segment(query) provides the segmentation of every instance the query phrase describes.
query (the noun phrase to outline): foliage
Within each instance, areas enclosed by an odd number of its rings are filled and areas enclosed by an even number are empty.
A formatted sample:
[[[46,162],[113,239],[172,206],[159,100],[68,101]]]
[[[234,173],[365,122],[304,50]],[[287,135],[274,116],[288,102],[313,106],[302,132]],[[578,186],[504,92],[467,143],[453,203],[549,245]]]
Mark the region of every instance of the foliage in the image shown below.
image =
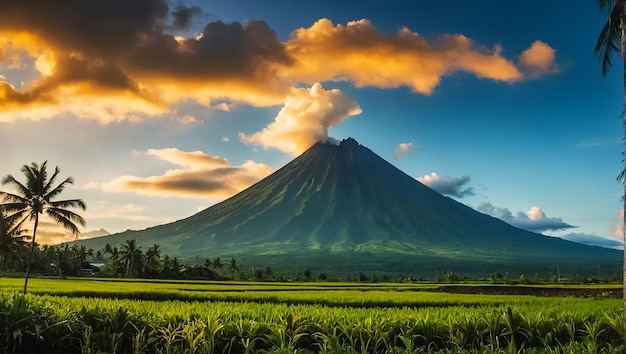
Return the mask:
[[[438,307],[416,305],[408,307],[401,304],[389,307],[355,308],[342,295],[334,306],[307,304],[302,297],[301,304],[270,303],[262,299],[251,299],[241,292],[239,300],[225,301],[146,301],[28,294],[27,296],[0,291],[0,332],[2,352],[92,353],[103,352],[132,353],[431,353],[441,352],[490,353],[619,353],[622,337],[620,301],[576,298],[549,298],[481,296],[482,305],[467,306],[467,295],[452,295]],[[388,292],[408,300],[431,295],[423,292]],[[367,301],[370,291],[352,290],[349,297]],[[312,291],[305,294],[313,299],[319,299],[318,292]],[[323,296],[333,299],[337,294],[331,290]],[[451,294],[433,294],[433,298]],[[281,292],[274,296],[279,299],[283,296]]]
[[[3,196],[4,202],[1,206],[2,211],[6,212],[9,218],[18,220],[16,227],[21,227],[27,221],[33,224],[31,247],[26,264],[26,272],[23,292],[26,293],[33,255],[36,248],[36,236],[40,215],[47,215],[51,220],[78,236],[79,230],[75,223],[85,226],[85,219],[67,208],[80,208],[85,211],[86,205],[81,199],[56,200],[57,196],[62,193],[68,184],[73,184],[74,180],[70,177],[55,185],[56,179],[61,171],[57,166],[48,180],[47,160],[40,165],[33,163],[22,166],[21,170],[26,180],[24,184],[11,175],[7,175],[1,179],[2,184],[11,184],[17,189],[16,193],[4,192],[0,191],[0,195]]]

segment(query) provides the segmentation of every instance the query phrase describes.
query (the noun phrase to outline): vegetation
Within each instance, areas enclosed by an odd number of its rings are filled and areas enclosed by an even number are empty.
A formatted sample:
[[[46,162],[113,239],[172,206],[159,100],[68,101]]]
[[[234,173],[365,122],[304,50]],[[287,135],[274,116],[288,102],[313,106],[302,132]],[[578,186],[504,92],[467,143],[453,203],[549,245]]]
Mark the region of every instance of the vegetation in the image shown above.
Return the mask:
[[[21,227],[28,221],[33,222],[31,245],[26,264],[26,272],[23,291],[26,295],[32,259],[36,246],[36,235],[41,215],[45,214],[55,222],[74,234],[78,235],[79,231],[75,223],[85,225],[84,218],[66,208],[77,208],[86,209],[85,203],[79,199],[75,199],[58,201],[54,200],[59,194],[63,192],[66,186],[74,182],[70,176],[57,185],[53,185],[60,172],[58,166],[48,180],[47,160],[40,165],[33,163],[29,166],[24,164],[21,169],[26,179],[25,183],[20,182],[11,175],[2,178],[2,184],[11,184],[17,189],[17,193],[0,192],[4,199],[4,203],[0,205],[0,210],[7,213],[9,220],[16,220],[16,227]]]
[[[626,1],[622,0],[598,0],[597,3],[600,9],[608,11],[609,16],[599,35],[594,52],[600,59],[602,63],[602,75],[605,76],[612,65],[611,57],[617,53],[621,53],[623,59],[624,54],[624,34],[626,19]],[[623,211],[626,211],[626,167],[625,165],[618,177],[618,181],[622,181],[624,193],[622,197],[623,203]],[[624,295],[623,301],[624,305],[624,318],[626,321],[626,252],[624,252],[622,265],[623,269]],[[624,91],[622,92],[624,101],[624,107],[626,107],[626,60],[623,60],[623,68],[622,72],[624,76]],[[626,244],[626,213],[622,213],[622,239],[624,244]],[[626,141],[626,115],[622,111],[622,116],[624,132],[624,138]],[[623,340],[626,347],[626,332]],[[622,153],[626,158],[626,151]],[[626,322],[623,327],[626,331]]]
[[[600,298],[540,298],[529,296],[496,296],[447,294],[417,291],[417,285],[344,284],[320,283],[315,290],[312,283],[292,284],[262,283],[229,283],[230,297],[208,301],[206,297],[220,296],[225,284],[217,282],[136,281],[58,280],[33,278],[31,294],[25,296],[13,291],[0,292],[0,332],[2,352],[90,353],[105,352],[128,353],[432,353],[456,352],[475,353],[617,353],[621,351],[622,327],[620,300]],[[139,289],[160,296],[160,301],[138,301],[136,296]],[[112,287],[124,298],[114,298],[103,291]],[[87,288],[94,290],[88,297],[81,296]],[[122,295],[135,292],[130,300]],[[183,297],[199,294],[196,300]]]

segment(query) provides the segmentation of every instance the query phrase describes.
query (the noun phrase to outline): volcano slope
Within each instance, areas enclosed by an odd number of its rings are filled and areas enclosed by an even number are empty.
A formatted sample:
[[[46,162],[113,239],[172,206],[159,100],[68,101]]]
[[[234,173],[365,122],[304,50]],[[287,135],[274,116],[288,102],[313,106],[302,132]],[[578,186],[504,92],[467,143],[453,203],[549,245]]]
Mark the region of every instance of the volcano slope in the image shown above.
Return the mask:
[[[520,274],[549,276],[555,274],[619,275],[622,251],[584,245],[518,229],[500,220],[481,213],[432,190],[393,166],[349,137],[338,144],[318,143],[279,170],[235,196],[183,220],[138,231],[132,231],[78,242],[94,249],[103,247],[107,243],[116,245],[128,239],[134,239],[146,248],[154,243],[161,245],[163,253],[190,261],[207,258],[234,258],[245,267],[271,267],[289,274],[307,269],[314,274],[324,272],[337,277],[351,276],[360,272],[372,275],[430,277],[453,271],[463,275]]]

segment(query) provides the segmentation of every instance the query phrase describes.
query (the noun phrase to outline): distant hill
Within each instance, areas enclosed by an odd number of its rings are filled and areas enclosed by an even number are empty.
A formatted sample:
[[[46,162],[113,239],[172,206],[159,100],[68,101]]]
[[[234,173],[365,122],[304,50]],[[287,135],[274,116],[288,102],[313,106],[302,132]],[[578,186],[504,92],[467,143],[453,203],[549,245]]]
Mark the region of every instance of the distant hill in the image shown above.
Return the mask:
[[[101,229],[89,231],[87,232],[81,233],[80,237],[83,239],[85,239],[97,237],[106,236],[110,235],[111,234],[107,231],[101,228]]]
[[[307,269],[313,272],[326,272],[331,275],[353,275],[361,272],[372,275],[424,277],[441,275],[448,271],[486,276],[490,273],[534,274],[579,273],[620,274],[621,252],[599,247],[593,247],[521,230],[438,193],[405,174],[350,137],[339,144],[318,143],[279,170],[239,194],[183,220],[138,231],[129,231],[109,236],[79,241],[91,248],[101,248],[107,243],[115,245],[134,238],[145,249],[155,243],[160,244],[164,253],[190,261],[210,257],[235,258],[243,266],[270,267],[290,272]]]

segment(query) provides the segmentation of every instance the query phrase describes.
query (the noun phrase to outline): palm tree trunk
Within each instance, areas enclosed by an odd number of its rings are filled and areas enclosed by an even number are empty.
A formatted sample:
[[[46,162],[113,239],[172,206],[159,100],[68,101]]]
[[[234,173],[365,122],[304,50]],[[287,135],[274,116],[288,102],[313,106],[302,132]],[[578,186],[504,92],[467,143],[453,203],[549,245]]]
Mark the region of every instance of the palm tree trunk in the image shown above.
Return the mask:
[[[28,257],[27,261],[27,265],[25,279],[23,293],[26,294],[27,292],[28,278],[29,280],[31,261],[32,263],[32,255],[33,255],[36,243],[35,244],[36,237],[36,233],[38,225],[38,213],[35,213],[35,218],[33,232],[33,238],[31,244],[31,248]]]
[[[626,178],[623,178],[622,181],[624,190],[623,199],[622,222],[622,236],[624,245],[623,258],[623,294],[624,316],[624,338],[623,342],[625,352],[626,350]],[[622,109],[626,110],[626,63],[624,42],[625,40],[624,25],[626,13],[626,1],[621,0],[622,11],[621,36],[621,52],[623,67],[623,76],[624,93],[623,101],[624,105]],[[622,111],[622,117],[624,133],[624,142],[626,145],[626,111]],[[623,155],[624,159],[624,169],[626,172],[626,155]]]

